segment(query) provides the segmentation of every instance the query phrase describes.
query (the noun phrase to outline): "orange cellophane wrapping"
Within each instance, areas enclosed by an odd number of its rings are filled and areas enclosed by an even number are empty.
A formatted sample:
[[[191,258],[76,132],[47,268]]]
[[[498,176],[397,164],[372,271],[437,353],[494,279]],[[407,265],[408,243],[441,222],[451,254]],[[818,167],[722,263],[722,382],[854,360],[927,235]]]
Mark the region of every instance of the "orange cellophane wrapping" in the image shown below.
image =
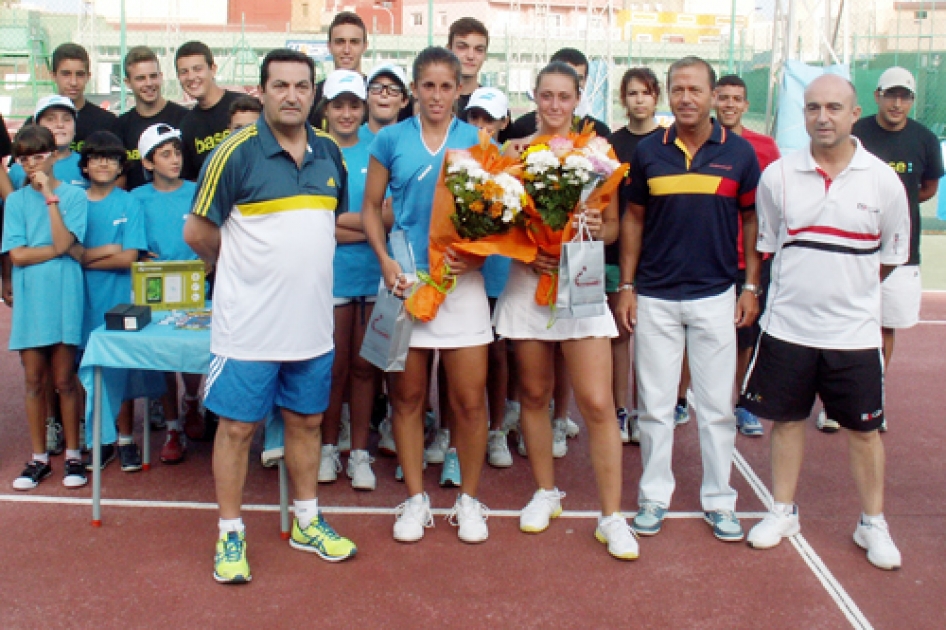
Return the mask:
[[[455,211],[454,196],[444,183],[448,162],[445,158],[438,181],[433,202],[429,235],[429,272],[431,282],[419,282],[417,288],[406,301],[406,309],[416,319],[426,322],[433,320],[442,302],[457,280],[450,272],[444,260],[445,253],[448,248],[467,257],[485,258],[490,255],[498,254],[527,263],[534,261],[537,250],[536,245],[523,228],[515,226],[505,234],[493,235],[474,240],[464,238],[459,235],[451,219]],[[487,134],[480,132],[480,142],[466,151],[479,162],[484,170],[492,174],[504,172],[517,176],[521,175],[521,166],[518,159],[502,156]]]
[[[528,234],[537,247],[539,251],[556,258],[560,257],[562,244],[571,240],[576,232],[570,220],[562,230],[556,231],[543,222],[541,215],[530,197],[524,209],[527,217]],[[618,188],[627,170],[627,164],[622,164],[592,192],[584,205],[588,209],[604,211],[611,202],[612,196]],[[535,294],[536,303],[542,306],[551,306],[556,303],[558,280],[557,274],[542,273]],[[567,135],[576,149],[582,149],[595,135],[592,124],[587,122],[581,133],[571,132]],[[553,136],[536,137],[531,144],[548,144]],[[610,158],[618,160],[612,148],[608,152]]]

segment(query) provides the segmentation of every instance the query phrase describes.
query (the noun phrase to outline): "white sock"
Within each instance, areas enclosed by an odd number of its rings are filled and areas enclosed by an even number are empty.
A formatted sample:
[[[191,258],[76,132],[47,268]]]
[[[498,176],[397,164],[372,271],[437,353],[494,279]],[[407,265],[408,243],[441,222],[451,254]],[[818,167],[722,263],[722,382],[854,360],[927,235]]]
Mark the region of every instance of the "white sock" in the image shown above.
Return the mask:
[[[408,499],[410,503],[416,504],[420,504],[424,502],[425,494],[423,493],[419,493],[412,496]]]
[[[304,530],[318,517],[318,498],[308,500],[294,500],[294,507],[296,518],[299,523],[299,527]]]
[[[49,454],[45,452],[38,454],[32,454],[32,460],[41,462],[45,464],[49,464]]]
[[[166,420],[166,429],[171,432],[172,430],[180,432],[182,429],[181,425],[180,420],[177,419],[173,420]]]
[[[123,435],[119,434],[118,443],[119,446],[134,444],[134,440],[132,435]]]
[[[237,518],[233,519],[218,519],[218,528],[220,533],[220,537],[223,538],[230,532],[236,532],[241,533],[245,532],[245,527],[242,518]]]
[[[881,523],[885,522],[885,519],[883,513],[876,515],[871,516],[866,514],[867,513],[862,513],[861,518],[861,523],[865,525],[872,525],[876,523]]]
[[[784,515],[791,515],[794,511],[794,503],[786,503],[774,502],[773,508],[773,512],[777,514]]]
[[[67,449],[65,452],[65,460],[80,460],[82,456],[81,455],[81,450],[77,449]]]
[[[518,413],[521,409],[520,403],[517,401],[507,399],[505,403],[507,409],[515,409]]]

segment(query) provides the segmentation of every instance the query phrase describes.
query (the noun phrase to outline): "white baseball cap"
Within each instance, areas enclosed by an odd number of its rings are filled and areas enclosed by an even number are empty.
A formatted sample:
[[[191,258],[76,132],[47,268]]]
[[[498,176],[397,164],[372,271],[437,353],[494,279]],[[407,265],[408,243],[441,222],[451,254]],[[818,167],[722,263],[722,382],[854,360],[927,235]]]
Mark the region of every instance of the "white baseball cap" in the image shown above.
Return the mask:
[[[65,109],[72,113],[73,117],[77,117],[77,111],[71,99],[67,97],[59,95],[50,95],[42,98],[37,103],[33,118],[34,122],[38,123],[40,116],[47,110],[53,107],[60,107]]]
[[[470,99],[464,111],[468,111],[474,108],[481,108],[495,120],[498,120],[506,117],[508,113],[508,100],[505,94],[501,90],[491,87],[479,87],[471,95]]]
[[[144,131],[140,137],[138,144],[139,157],[143,159],[156,147],[171,139],[176,139],[180,140],[182,136],[181,131],[164,123],[159,123],[150,126]]]
[[[916,86],[915,79],[911,72],[902,67],[893,66],[884,71],[878,81],[877,89],[884,91],[897,87],[907,88],[911,93],[916,93]]]
[[[372,69],[368,76],[367,82],[369,85],[379,76],[383,74],[388,75],[395,79],[409,96],[410,92],[409,83],[405,71],[398,65],[391,63],[384,63]]]
[[[366,93],[365,80],[361,74],[350,70],[339,69],[334,71],[328,75],[323,88],[323,96],[328,100],[332,100],[344,93],[348,93],[352,94],[361,100],[365,100],[367,95]]]

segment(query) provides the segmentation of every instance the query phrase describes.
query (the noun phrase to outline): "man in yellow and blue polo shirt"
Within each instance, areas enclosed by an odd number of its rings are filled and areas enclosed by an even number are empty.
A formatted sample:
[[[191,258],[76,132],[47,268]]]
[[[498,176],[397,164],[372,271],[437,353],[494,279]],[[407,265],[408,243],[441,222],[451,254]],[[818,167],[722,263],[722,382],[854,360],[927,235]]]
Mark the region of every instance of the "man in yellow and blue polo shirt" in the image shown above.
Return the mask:
[[[717,539],[738,542],[745,535],[735,514],[736,491],[729,484],[737,425],[732,404],[736,358],[736,328],[752,325],[758,314],[759,258],[756,248],[755,190],[760,176],[758,161],[750,143],[709,117],[714,103],[715,72],[704,60],[690,56],[672,64],[668,73],[668,95],[675,122],[664,134],[653,134],[639,143],[631,166],[627,208],[621,228],[621,280],[617,319],[635,334],[635,350],[641,414],[639,420],[643,466],[639,492],[640,509],[632,524],[640,535],[658,534],[675,488],[671,464],[675,406],[682,356],[687,349],[696,402],[704,473],[701,488],[701,508]],[[737,300],[734,286],[738,271],[737,236],[740,215],[743,223],[747,279]]]
[[[306,122],[314,94],[314,66],[309,56],[282,48],[268,53],[261,67],[261,98],[264,111],[258,122],[230,136],[203,165],[190,218],[185,226],[185,241],[207,262],[216,265],[217,280],[212,319],[211,351],[213,355],[205,389],[205,406],[221,418],[214,448],[214,473],[220,516],[214,578],[221,583],[242,583],[250,580],[243,523],[240,514],[249,450],[255,427],[275,406],[281,409],[285,424],[285,454],[295,496],[295,517],[289,544],[335,562],[355,555],[355,545],[336,534],[319,513],[316,496],[323,413],[328,404],[333,356],[333,306],[332,297],[335,215],[347,211],[346,171],[339,149],[329,137],[315,132]]]

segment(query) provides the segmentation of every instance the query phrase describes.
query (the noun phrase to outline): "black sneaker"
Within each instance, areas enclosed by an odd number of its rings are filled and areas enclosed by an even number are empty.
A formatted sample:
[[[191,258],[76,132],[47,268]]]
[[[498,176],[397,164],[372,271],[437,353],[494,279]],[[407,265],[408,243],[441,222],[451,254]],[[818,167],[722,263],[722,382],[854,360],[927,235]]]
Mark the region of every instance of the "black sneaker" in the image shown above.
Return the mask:
[[[134,443],[118,445],[118,454],[122,472],[134,472],[142,469],[142,457],[138,445]]]
[[[78,488],[87,485],[86,468],[80,460],[76,459],[70,459],[65,461],[65,468],[64,472],[63,485],[68,488]]]
[[[17,490],[29,490],[33,489],[43,480],[52,474],[52,469],[49,463],[33,460],[28,463],[23,471],[12,483],[12,487]]]
[[[101,465],[100,470],[104,470],[108,464],[116,458],[117,450],[115,444],[103,444],[101,447]],[[83,458],[82,463],[86,471],[92,471],[93,467],[92,460],[93,455],[90,447],[90,451]]]

